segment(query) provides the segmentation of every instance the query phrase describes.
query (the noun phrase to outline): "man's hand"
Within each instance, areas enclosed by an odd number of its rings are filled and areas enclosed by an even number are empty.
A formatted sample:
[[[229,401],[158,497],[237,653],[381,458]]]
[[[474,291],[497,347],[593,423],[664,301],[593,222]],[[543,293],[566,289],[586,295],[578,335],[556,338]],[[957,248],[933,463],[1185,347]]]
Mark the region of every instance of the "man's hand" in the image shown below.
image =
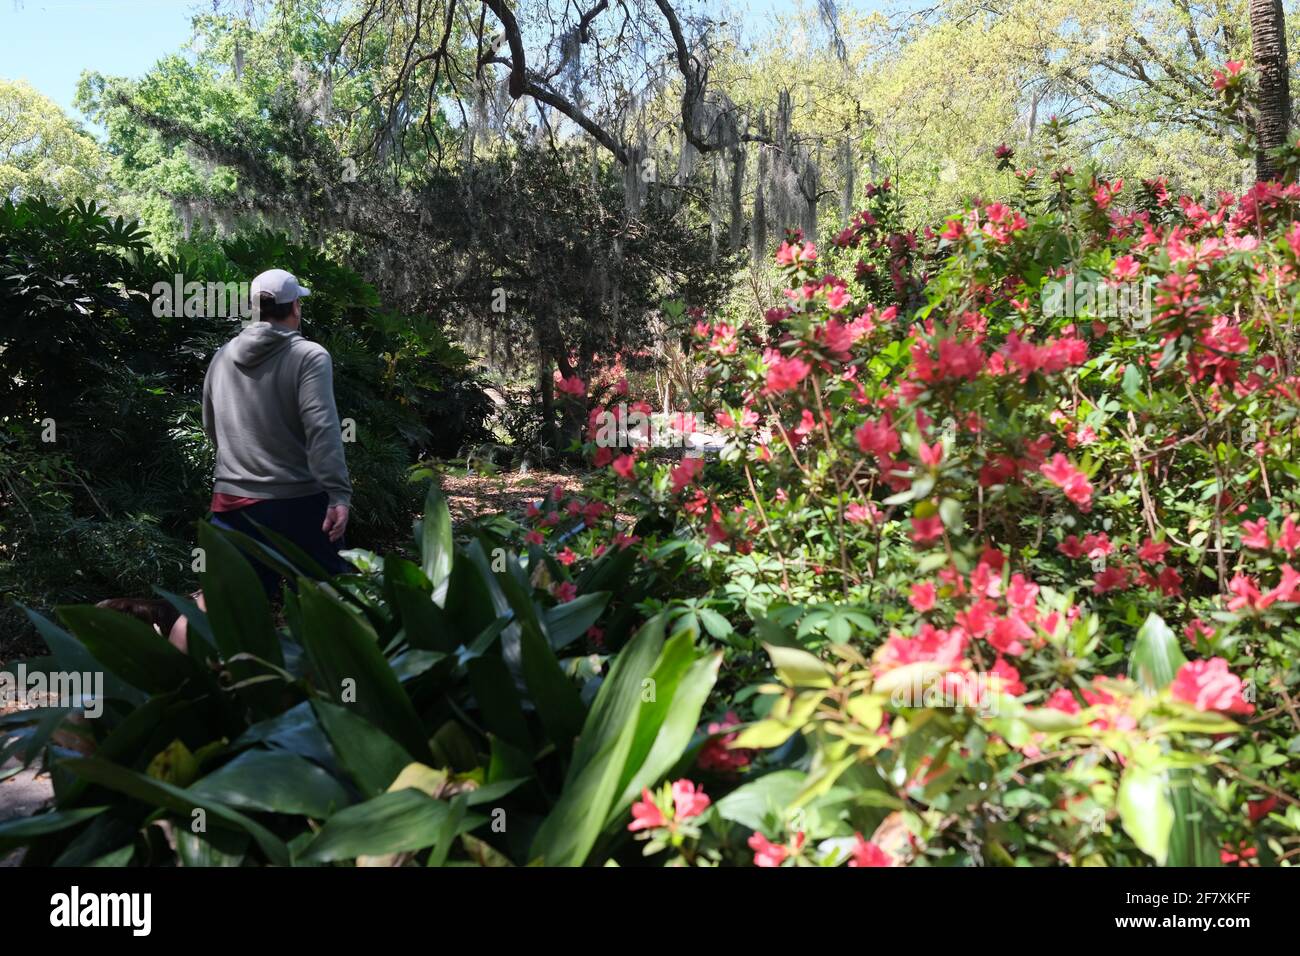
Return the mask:
[[[340,504],[331,506],[327,508],[326,516],[322,526],[322,531],[327,534],[328,538],[331,542],[337,542],[343,537],[349,516],[349,506]]]

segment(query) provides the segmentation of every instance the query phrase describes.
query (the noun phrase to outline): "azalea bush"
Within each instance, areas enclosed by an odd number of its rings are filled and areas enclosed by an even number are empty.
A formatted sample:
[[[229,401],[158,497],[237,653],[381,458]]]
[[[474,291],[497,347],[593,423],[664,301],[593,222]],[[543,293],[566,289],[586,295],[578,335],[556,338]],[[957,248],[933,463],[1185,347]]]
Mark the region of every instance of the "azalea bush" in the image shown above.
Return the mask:
[[[778,306],[744,320],[698,318],[690,329],[708,386],[706,414],[729,437],[719,457],[665,462],[635,446],[612,453],[587,434],[618,509],[672,523],[674,531],[642,546],[693,548],[694,564],[729,617],[725,640],[743,668],[761,643],[775,656],[780,683],[749,684],[737,705],[753,720],[734,743],[761,752],[749,771],[768,783],[780,814],[761,828],[756,861],[873,858],[871,824],[892,835],[873,844],[895,862],[1287,863],[1300,854],[1298,655],[1300,651],[1300,465],[1296,465],[1300,349],[1294,304],[1300,291],[1300,186],[1263,182],[1241,196],[1179,197],[1162,179],[1130,184],[1063,164],[1050,149],[1041,168],[1025,168],[1004,148],[1005,201],[981,201],[927,230],[899,232],[888,182],[868,189],[870,203],[824,251],[792,232],[775,256],[785,287]],[[938,706],[895,692],[897,687],[942,691]],[[664,796],[652,801],[671,823]],[[678,846],[660,834],[651,846]]]

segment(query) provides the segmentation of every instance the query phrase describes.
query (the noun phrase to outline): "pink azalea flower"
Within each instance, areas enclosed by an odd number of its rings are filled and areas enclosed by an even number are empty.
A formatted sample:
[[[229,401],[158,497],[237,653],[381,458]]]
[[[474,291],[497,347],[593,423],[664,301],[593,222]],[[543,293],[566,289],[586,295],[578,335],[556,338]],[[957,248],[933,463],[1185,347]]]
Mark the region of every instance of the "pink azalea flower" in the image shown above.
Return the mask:
[[[748,845],[754,852],[754,863],[756,867],[767,868],[779,867],[789,855],[789,850],[784,845],[771,843],[762,833],[756,832],[748,839]]]
[[[860,833],[855,833],[855,841],[852,851],[852,857],[847,865],[851,867],[890,867],[895,865],[893,858],[885,851],[873,842],[865,840]]]
[[[631,455],[624,454],[618,457],[613,463],[612,467],[615,473],[621,478],[625,480],[631,480],[634,476],[635,458]]]
[[[675,806],[674,819],[678,821],[685,820],[703,813],[710,805],[711,801],[709,797],[691,781],[686,779],[681,779],[673,783],[671,788]]]
[[[937,591],[933,582],[926,581],[914,583],[911,588],[909,602],[918,612],[925,613],[932,609],[935,605]]]
[[[1268,521],[1264,517],[1256,520],[1242,522],[1242,529],[1241,540],[1244,547],[1266,551],[1271,547],[1268,532]]]
[[[943,527],[941,519],[937,516],[933,516],[926,518],[911,518],[913,529],[911,535],[912,540],[918,544],[926,544],[941,537],[943,533]]]
[[[943,458],[944,450],[942,442],[936,442],[929,446],[923,442],[919,444],[918,455],[922,463],[927,467],[931,469],[937,469]]]
[[[704,466],[704,459],[700,457],[684,457],[679,464],[672,468],[670,473],[671,489],[674,494],[681,492],[691,485]]]
[[[1132,255],[1122,255],[1115,260],[1112,266],[1112,276],[1121,281],[1130,281],[1137,277],[1139,270],[1139,263]]]
[[[1230,672],[1227,661],[1223,658],[1215,657],[1208,660],[1187,661],[1179,670],[1171,686],[1173,699],[1192,704],[1199,711],[1216,711],[1246,715],[1253,713],[1254,707],[1244,699],[1242,680]]]
[[[1300,529],[1297,525],[1297,518],[1294,514],[1284,518],[1281,531],[1276,540],[1276,547],[1284,551],[1290,558],[1300,547]]]
[[[585,396],[587,387],[581,378],[575,375],[570,377],[560,377],[557,372],[556,388],[562,393],[576,397],[580,397]]]
[[[787,391],[798,385],[809,373],[811,367],[805,360],[795,357],[788,358],[778,358],[769,365],[766,377],[766,383],[762,393],[766,395]]]
[[[851,523],[876,523],[880,517],[879,509],[871,501],[865,504],[854,502],[847,506],[845,510],[845,519]]]
[[[630,832],[667,826],[667,821],[662,812],[655,802],[648,788],[643,788],[642,799],[633,805],[632,810],[633,821],[626,827]]]
[[[1137,551],[1139,557],[1145,562],[1154,564],[1163,562],[1170,549],[1170,545],[1163,541],[1158,542],[1148,536]]]

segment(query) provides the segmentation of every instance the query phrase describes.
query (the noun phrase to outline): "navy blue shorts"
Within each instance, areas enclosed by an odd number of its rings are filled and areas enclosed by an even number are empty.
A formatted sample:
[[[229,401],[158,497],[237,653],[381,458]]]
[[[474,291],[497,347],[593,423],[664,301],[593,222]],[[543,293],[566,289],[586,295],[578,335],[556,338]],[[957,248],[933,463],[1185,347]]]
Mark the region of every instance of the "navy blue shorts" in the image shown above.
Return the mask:
[[[231,511],[213,513],[212,524],[217,527],[235,530],[275,548],[253,525],[253,521],[290,540],[331,574],[343,573],[350,567],[337,553],[347,547],[343,539],[332,543],[321,529],[326,516],[328,497],[324,491],[310,496],[282,499],[269,499]],[[274,597],[279,591],[280,576],[255,557],[248,558],[268,595]]]

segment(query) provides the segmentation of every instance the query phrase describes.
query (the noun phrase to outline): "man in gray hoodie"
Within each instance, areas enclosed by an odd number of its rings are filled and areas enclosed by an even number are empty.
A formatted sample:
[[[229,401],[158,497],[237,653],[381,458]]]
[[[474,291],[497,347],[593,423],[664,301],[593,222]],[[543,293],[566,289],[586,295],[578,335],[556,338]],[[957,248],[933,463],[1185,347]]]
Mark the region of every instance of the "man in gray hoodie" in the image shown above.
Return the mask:
[[[291,273],[276,268],[258,275],[251,284],[254,321],[214,354],[204,382],[203,425],[216,450],[214,493],[212,500],[213,523],[260,538],[253,521],[287,537],[333,574],[346,568],[339,556],[349,515],[351,489],[333,391],[332,360],[324,347],[301,337],[301,298],[309,294]],[[259,562],[253,562],[269,593],[277,588],[277,577]]]

